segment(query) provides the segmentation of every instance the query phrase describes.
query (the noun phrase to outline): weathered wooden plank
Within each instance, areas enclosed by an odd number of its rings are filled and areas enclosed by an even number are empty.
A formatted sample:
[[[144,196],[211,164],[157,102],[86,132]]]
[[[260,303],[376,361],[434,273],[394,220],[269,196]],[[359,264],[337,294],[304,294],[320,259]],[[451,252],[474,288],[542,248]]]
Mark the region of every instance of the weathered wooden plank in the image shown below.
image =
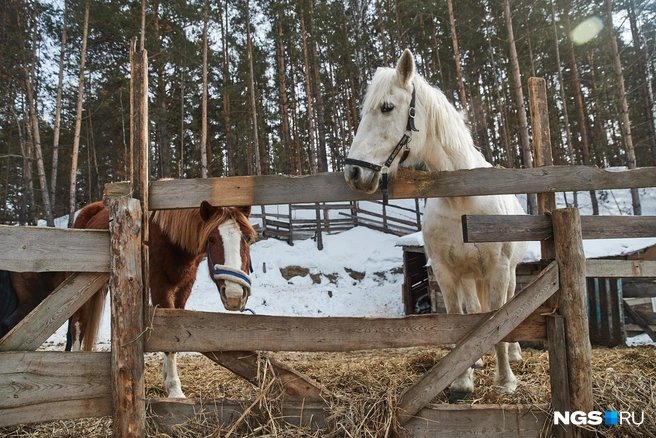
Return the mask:
[[[236,314],[222,314],[157,308],[152,319],[152,333],[145,345],[145,351],[197,352],[254,350],[275,351],[306,351],[311,352],[326,351],[330,352],[454,344],[491,315],[489,314],[453,315],[440,314],[414,315],[402,318],[316,317],[294,317]],[[545,319],[537,313],[503,336],[507,341],[532,340],[546,339]]]
[[[434,173],[401,169],[390,184],[390,199],[530,193],[601,189],[652,187],[656,184],[656,168],[644,168],[613,172],[587,166],[547,166],[549,167],[522,169],[483,168]],[[151,181],[150,186],[149,209],[154,210],[198,207],[204,199],[218,206],[260,205],[369,200],[383,199],[380,191],[370,195],[350,190],[341,171],[301,177],[274,175],[200,179]],[[123,185],[107,184],[105,188],[105,196],[125,196],[130,190]]]
[[[552,221],[550,216],[508,215],[463,215],[462,220],[464,241],[472,243],[485,242],[530,241],[540,241],[553,238]],[[656,237],[656,217],[650,216],[581,216],[582,239],[636,238]]]
[[[549,409],[547,405],[530,406],[524,405],[432,405],[423,409],[405,425],[409,437],[434,437],[439,438],[495,436],[541,437],[540,433],[545,427]],[[253,400],[234,400],[224,399],[212,401],[194,399],[180,400],[156,399],[148,401],[149,410],[155,414],[154,420],[159,426],[168,427],[182,425],[190,420],[211,422],[211,424],[228,426],[236,421],[246,408],[253,404]],[[313,429],[325,428],[328,424],[327,419],[331,414],[322,403],[282,402],[282,419],[290,424],[299,425]],[[253,412],[257,415],[259,411],[257,405]]]
[[[207,421],[218,426],[227,426],[235,422],[247,408],[253,405],[253,400],[232,400],[228,399],[212,400],[188,399],[184,400],[154,399],[148,401],[149,410],[155,414],[154,421],[159,425],[166,427],[181,425],[191,420],[197,421]],[[325,403],[299,402],[283,401],[282,406],[282,419],[291,424],[317,429],[326,427],[326,419],[330,414]],[[257,404],[252,411],[256,416],[262,414]]]
[[[623,308],[626,313],[633,321],[636,324],[642,328],[647,335],[656,343],[656,334],[650,327],[647,321],[643,318],[641,314],[632,308],[626,301],[622,300]]]
[[[566,352],[564,319],[562,315],[554,314],[546,316],[547,328],[547,346],[549,354],[549,369],[552,404],[554,411],[565,412],[570,409],[570,403]],[[572,429],[570,425],[558,425],[552,430],[552,434],[557,438],[572,437]]]
[[[559,272],[559,287],[557,298],[559,307],[558,311],[564,318],[568,375],[570,394],[570,411],[590,412],[593,408],[591,357],[591,346],[589,336],[588,309],[585,276],[586,261],[583,247],[580,217],[578,208],[555,209],[552,213],[556,254]],[[574,428],[574,436],[586,436],[585,432],[580,428]]]
[[[644,280],[642,281],[623,281],[622,286],[622,294],[624,298],[656,298],[656,281],[652,280]],[[656,265],[656,262],[653,263]]]
[[[81,272],[109,272],[109,232],[102,230],[91,230],[63,229],[47,227],[20,227],[0,225],[0,242],[2,242],[2,251],[0,251],[0,269],[16,272],[33,272],[56,271]]]
[[[545,405],[536,406],[520,405],[445,405],[439,404],[424,408],[404,425],[409,437],[454,438],[509,437],[537,438],[542,436],[542,432],[548,419],[549,406]]]
[[[656,261],[634,260],[604,260],[590,259],[586,261],[586,277],[613,278],[646,277],[656,277]]]
[[[398,416],[402,425],[409,420],[486,352],[503,339],[558,289],[558,266],[553,261],[536,279],[498,310],[490,313],[488,318],[469,334],[446,356],[401,395],[398,403],[399,409]]]
[[[87,301],[102,287],[106,287],[109,274],[105,273],[74,273],[68,278],[43,301],[26,317],[7,334],[0,342],[0,351],[34,351],[57,330]]]
[[[57,420],[112,415],[110,370],[110,353],[101,353],[79,352],[74,353],[54,352],[1,352],[0,357],[0,421],[0,427]]]
[[[274,372],[284,389],[284,400],[289,401],[323,402],[331,395],[321,384],[298,372],[291,367],[274,359],[267,358]],[[262,364],[260,354],[254,351],[213,351],[204,353],[206,357],[256,385],[260,386],[261,370]]]
[[[139,200],[130,198],[114,198],[109,200],[108,207],[110,220],[109,224],[111,235],[111,268],[109,282],[111,297],[111,374],[113,409],[114,437],[142,436],[145,425],[145,393],[143,347],[143,294],[141,240],[141,226],[142,218]]]
[[[553,156],[551,142],[547,99],[546,82],[543,78],[530,77],[528,82],[530,115],[532,127],[534,158],[534,167],[538,167],[553,166]],[[556,208],[555,193],[537,193],[538,214],[543,215],[548,214]],[[553,239],[551,238],[540,241],[542,260],[555,260],[555,249]]]

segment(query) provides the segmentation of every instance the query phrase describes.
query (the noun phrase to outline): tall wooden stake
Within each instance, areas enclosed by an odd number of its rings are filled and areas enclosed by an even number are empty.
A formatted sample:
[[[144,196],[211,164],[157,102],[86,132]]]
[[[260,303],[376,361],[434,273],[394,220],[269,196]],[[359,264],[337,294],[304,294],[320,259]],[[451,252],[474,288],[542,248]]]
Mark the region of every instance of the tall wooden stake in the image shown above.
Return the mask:
[[[111,243],[110,253],[111,257],[109,286],[111,297],[111,372],[113,407],[113,425],[114,437],[144,437],[145,421],[145,397],[143,339],[143,302],[142,298],[143,284],[141,264],[141,243],[142,215],[139,201],[131,198],[109,198],[107,202],[109,211]]]
[[[553,210],[552,215],[556,255],[559,267],[559,285],[558,298],[559,312],[564,318],[567,364],[570,393],[570,412],[579,411],[588,412],[593,410],[592,382],[591,377],[591,346],[589,338],[588,311],[585,279],[586,269],[586,263],[582,240],[579,209],[575,208]],[[583,429],[575,428],[574,435],[578,437],[587,436]]]

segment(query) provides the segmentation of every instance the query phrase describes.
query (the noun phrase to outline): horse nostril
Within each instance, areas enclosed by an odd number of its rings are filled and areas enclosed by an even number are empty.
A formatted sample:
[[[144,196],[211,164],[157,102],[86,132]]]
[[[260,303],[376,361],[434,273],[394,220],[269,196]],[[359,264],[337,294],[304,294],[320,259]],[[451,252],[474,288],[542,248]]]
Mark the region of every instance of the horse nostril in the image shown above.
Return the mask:
[[[351,175],[352,179],[354,182],[359,180],[360,174],[360,168],[356,166],[353,166]]]

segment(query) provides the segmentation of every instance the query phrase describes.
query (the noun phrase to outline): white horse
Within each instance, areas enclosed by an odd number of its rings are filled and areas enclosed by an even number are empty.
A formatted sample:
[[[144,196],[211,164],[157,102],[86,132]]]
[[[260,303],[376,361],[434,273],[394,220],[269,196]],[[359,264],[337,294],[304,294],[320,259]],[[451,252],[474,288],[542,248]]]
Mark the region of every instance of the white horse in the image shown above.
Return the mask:
[[[370,83],[363,104],[361,121],[346,161],[345,178],[353,190],[374,193],[381,184],[385,193],[388,175],[392,178],[402,162],[408,166],[423,165],[431,171],[447,171],[491,166],[474,146],[471,134],[460,114],[439,89],[430,86],[425,79],[416,74],[415,62],[411,51],[405,50],[399,60],[396,69],[379,67]],[[526,242],[472,244],[463,242],[461,220],[462,214],[525,214],[516,196],[510,195],[465,197],[431,198],[427,200],[424,213],[423,234],[426,250],[445,300],[447,312],[453,314],[467,313],[476,313],[500,308],[514,293],[516,283],[515,270],[527,250]],[[508,343],[501,343],[495,346],[497,359],[496,382],[501,393],[514,392],[518,382],[509,365]],[[473,372],[470,368],[451,384],[451,401],[460,400],[473,392]],[[521,359],[518,344],[511,344],[512,361]]]

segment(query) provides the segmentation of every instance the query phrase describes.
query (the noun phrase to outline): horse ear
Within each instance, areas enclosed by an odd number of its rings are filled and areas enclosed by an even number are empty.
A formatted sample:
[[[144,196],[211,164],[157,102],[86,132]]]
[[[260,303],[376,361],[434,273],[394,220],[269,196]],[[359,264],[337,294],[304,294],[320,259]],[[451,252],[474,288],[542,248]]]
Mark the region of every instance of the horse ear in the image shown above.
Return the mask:
[[[207,221],[214,213],[217,209],[208,202],[204,200],[201,204],[200,207],[200,215],[203,220],[203,221]]]
[[[246,217],[249,217],[251,212],[251,206],[240,206],[242,207],[238,207],[238,210],[243,213]]]
[[[415,63],[414,58],[412,53],[409,49],[405,49],[403,53],[399,59],[396,70],[397,70],[397,74],[403,86],[406,86],[415,73]]]

